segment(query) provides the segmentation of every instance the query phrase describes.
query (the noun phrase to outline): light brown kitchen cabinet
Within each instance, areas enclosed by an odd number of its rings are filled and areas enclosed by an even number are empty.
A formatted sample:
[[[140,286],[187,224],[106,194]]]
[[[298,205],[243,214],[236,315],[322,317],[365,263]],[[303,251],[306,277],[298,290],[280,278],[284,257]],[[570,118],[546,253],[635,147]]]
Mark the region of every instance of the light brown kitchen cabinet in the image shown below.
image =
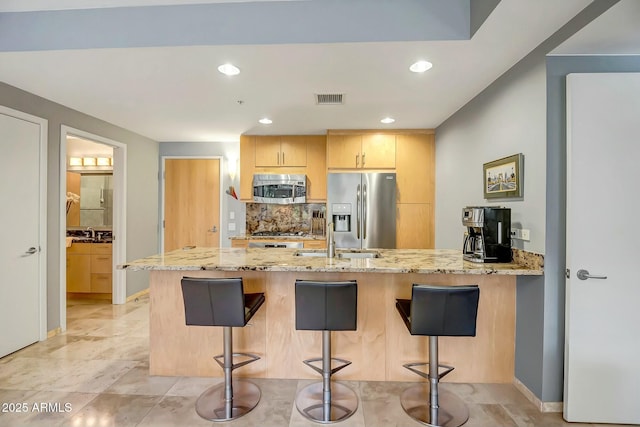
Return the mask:
[[[231,247],[234,248],[247,248],[248,246],[249,241],[245,239],[232,239],[231,242]]]
[[[392,169],[396,167],[396,137],[394,134],[382,133],[331,133],[331,130],[327,138],[327,167],[330,169]]]
[[[326,240],[304,240],[303,245],[304,249],[325,249],[326,247]]]
[[[320,201],[326,201],[326,139],[326,135],[311,135],[305,137],[307,142],[307,155],[309,160],[306,168],[307,182],[307,201],[311,202]]]
[[[108,294],[112,293],[112,244],[106,243],[73,243],[67,250],[67,292],[72,293],[95,293]]]
[[[397,191],[397,203],[433,203],[435,191],[435,146],[433,133],[409,133],[396,135],[396,169]]]
[[[255,136],[255,167],[303,167],[307,165],[307,148],[306,141],[304,136]]]
[[[433,205],[429,203],[409,203],[407,204],[397,204],[396,209],[396,248],[401,249],[433,249],[435,244],[435,237],[433,232],[434,226],[434,222]]]

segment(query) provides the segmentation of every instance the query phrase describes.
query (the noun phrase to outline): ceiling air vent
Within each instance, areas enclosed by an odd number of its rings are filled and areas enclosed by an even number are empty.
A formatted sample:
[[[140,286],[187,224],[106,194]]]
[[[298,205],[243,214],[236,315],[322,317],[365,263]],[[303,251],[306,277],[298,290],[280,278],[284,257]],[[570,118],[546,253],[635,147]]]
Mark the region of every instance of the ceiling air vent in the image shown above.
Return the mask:
[[[315,94],[316,102],[317,105],[342,105],[344,102],[344,94],[336,93],[338,94]]]

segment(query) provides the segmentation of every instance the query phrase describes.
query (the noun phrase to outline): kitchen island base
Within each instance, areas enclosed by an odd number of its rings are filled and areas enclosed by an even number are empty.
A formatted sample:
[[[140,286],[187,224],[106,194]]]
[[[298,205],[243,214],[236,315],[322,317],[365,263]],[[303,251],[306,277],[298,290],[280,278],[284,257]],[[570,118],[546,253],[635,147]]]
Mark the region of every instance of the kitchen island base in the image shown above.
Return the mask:
[[[241,377],[295,379],[316,378],[316,373],[303,364],[302,360],[320,356],[322,333],[314,331],[296,331],[294,280],[358,280],[358,309],[357,330],[332,332],[332,356],[352,360],[352,365],[335,374],[336,380],[393,381],[418,381],[415,375],[403,368],[402,364],[428,360],[428,337],[410,335],[395,308],[396,298],[410,299],[412,284],[459,285],[477,284],[480,288],[476,337],[440,337],[439,342],[440,362],[456,367],[447,377],[447,381],[474,383],[512,383],[514,378],[515,336],[516,276],[491,274],[445,274],[330,272],[216,271],[155,270],[150,272],[150,374],[169,376],[201,376],[222,377],[222,371],[212,358],[222,352],[222,328],[210,328],[185,325],[184,307],[180,284],[182,277],[243,277],[245,292],[264,292],[266,301],[247,326],[234,329],[233,346],[235,351],[258,354],[261,359],[236,372]]]

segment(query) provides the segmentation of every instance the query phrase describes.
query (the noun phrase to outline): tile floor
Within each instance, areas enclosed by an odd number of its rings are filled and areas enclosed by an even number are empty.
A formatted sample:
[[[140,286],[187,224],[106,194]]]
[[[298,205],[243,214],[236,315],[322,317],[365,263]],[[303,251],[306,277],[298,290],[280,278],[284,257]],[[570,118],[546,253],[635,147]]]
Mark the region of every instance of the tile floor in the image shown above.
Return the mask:
[[[103,302],[74,301],[68,304],[68,331],[44,342],[38,343],[0,359],[0,427],[56,426],[119,427],[137,426],[168,427],[227,425],[241,427],[295,427],[321,425],[309,422],[298,413],[293,403],[296,390],[307,384],[309,380],[254,380],[262,390],[262,400],[252,412],[231,423],[214,423],[201,419],[194,411],[195,402],[200,393],[222,379],[206,378],[148,376],[148,296],[117,307]],[[506,384],[443,384],[448,389],[462,397],[470,408],[470,419],[464,427],[529,426],[551,427],[562,426],[593,426],[589,424],[564,424],[560,413],[540,413],[514,386]],[[395,427],[421,426],[402,411],[398,395],[409,383],[349,382],[361,400],[357,412],[340,426]]]

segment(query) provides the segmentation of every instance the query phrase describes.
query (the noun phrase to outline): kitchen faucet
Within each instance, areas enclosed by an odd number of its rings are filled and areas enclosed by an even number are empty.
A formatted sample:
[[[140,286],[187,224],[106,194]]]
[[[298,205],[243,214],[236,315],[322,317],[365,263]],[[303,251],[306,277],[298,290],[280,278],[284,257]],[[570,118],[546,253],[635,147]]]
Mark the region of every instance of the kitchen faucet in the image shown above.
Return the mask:
[[[334,258],[336,254],[335,238],[334,233],[334,226],[333,222],[327,224],[327,257],[330,258]]]
[[[91,238],[94,239],[95,239],[95,230],[91,227],[87,227],[87,230],[86,231],[90,232]]]

